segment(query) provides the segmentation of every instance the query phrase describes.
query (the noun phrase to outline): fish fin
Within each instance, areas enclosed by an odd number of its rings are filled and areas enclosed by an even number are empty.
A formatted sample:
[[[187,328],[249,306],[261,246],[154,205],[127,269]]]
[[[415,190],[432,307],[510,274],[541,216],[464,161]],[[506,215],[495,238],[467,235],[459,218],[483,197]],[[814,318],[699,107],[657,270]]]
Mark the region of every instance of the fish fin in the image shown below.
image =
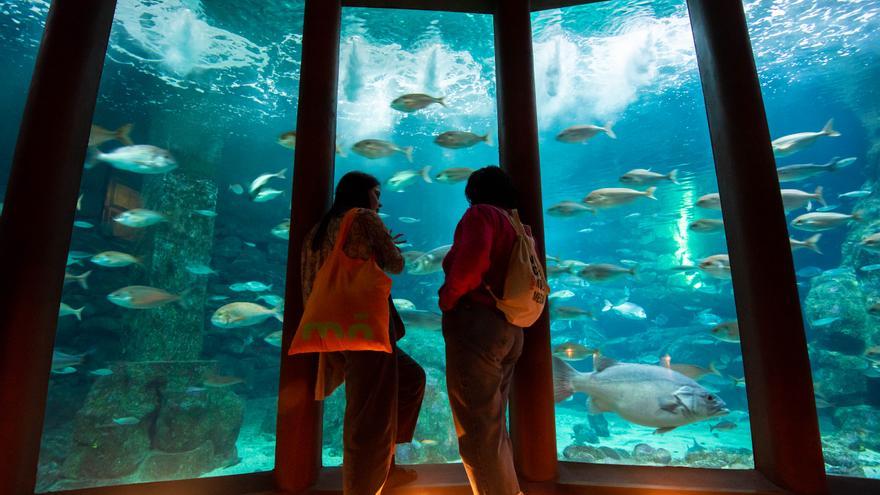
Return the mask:
[[[605,299],[604,302],[604,306],[602,310],[602,312],[606,312],[613,308],[613,305],[609,300]]]
[[[283,302],[279,304],[272,310],[273,314],[273,318],[274,317],[279,321],[283,323],[284,310],[284,306]]]
[[[671,182],[675,184],[679,184],[678,179],[677,181],[678,175],[678,169],[673,169],[668,175],[668,177]]]
[[[709,364],[708,368],[710,372],[710,374],[713,374],[720,377],[724,376],[720,373],[716,367],[716,363],[713,361]]]
[[[839,167],[840,156],[834,156],[829,162],[826,166],[827,166],[829,171],[834,171],[841,167]]]
[[[672,414],[676,414],[681,407],[681,402],[674,397],[667,397],[658,399],[659,405],[658,404],[659,409],[668,412]]]
[[[412,146],[408,146],[404,148],[403,147],[402,151],[404,154],[409,163],[413,163],[413,155],[414,147]]]
[[[617,135],[613,132],[612,128],[615,123],[612,120],[611,122],[607,122],[604,128],[604,130],[607,136],[612,139],[617,139]]]
[[[493,140],[491,136],[491,132],[487,132],[483,137],[482,135],[482,140],[489,146],[494,146],[494,144]]]
[[[862,210],[857,210],[851,214],[853,220],[860,221],[863,219],[864,211]]]
[[[837,137],[841,135],[840,132],[833,129],[833,117],[827,121],[821,132],[826,135],[832,137]]]
[[[77,278],[78,283],[83,289],[88,290],[87,277],[93,272],[90,270],[84,273],[80,274]]]
[[[130,133],[133,128],[133,124],[129,123],[121,126],[115,132],[115,138],[126,146],[130,146],[134,144],[130,137]]]
[[[823,187],[821,186],[817,186],[814,192],[817,201],[824,206],[828,206],[823,196]]]
[[[430,171],[432,167],[430,165],[423,167],[420,172],[422,179],[427,183],[432,183],[433,181],[430,175]]]
[[[554,356],[553,363],[554,401],[557,403],[567,399],[575,393],[573,381],[580,373],[572,367],[562,360]]]
[[[808,212],[812,211],[812,202],[808,200],[806,207],[805,207]],[[784,212],[787,214],[790,210]]]
[[[810,237],[804,241],[804,245],[809,249],[819,254],[823,254],[817,245],[822,235],[821,232]]]
[[[619,363],[616,360],[603,356],[596,352],[593,356],[593,361],[594,371],[600,372]]]
[[[653,186],[648,188],[647,189],[644,193],[645,196],[650,199],[657,200],[657,199],[653,194],[656,189],[657,188]]]
[[[589,414],[594,415],[598,415],[612,410],[608,406],[598,401],[592,397],[587,398],[587,407]]]
[[[443,106],[448,108],[448,107],[445,102],[445,96],[441,97],[439,97],[435,99],[435,102],[438,103]]]
[[[97,147],[89,146],[87,152],[86,159],[84,163],[84,169],[88,170],[94,168],[100,160],[101,151]]]
[[[343,147],[342,147],[337,143],[335,146],[335,151],[340,157],[345,158],[348,156]]]
[[[84,310],[85,306],[84,306],[80,308],[75,310],[74,309],[72,313],[74,314],[78,321],[82,321],[82,311]]]
[[[80,211],[82,208],[81,202],[84,196],[85,195],[81,193],[78,197],[76,205],[76,211]]]
[[[275,176],[276,177],[280,179],[286,179],[286,177],[285,175],[288,169],[286,168],[278,172],[279,173],[274,174]]]
[[[655,430],[654,430],[653,434],[664,434],[669,432],[676,428],[677,427],[662,427],[664,428],[659,428]]]

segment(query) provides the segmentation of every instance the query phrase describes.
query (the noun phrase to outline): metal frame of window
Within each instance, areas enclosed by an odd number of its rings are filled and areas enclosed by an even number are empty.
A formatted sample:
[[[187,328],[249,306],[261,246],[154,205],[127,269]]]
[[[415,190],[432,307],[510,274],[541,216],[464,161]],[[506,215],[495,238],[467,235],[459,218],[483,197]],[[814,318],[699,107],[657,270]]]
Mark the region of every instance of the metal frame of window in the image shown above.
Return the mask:
[[[590,494],[719,493],[880,493],[880,480],[825,477],[807,350],[768,128],[741,0],[687,0],[704,94],[729,247],[741,335],[756,469],[740,471],[557,463],[549,343],[549,319],[546,313],[527,333],[526,344],[511,400],[511,429],[518,469],[530,493]],[[5,495],[31,495],[34,491],[57,312],[85,150],[116,0],[52,0],[18,139],[0,229],[0,316],[0,491]],[[297,129],[300,137],[295,153],[291,234],[288,259],[298,261],[302,239],[329,204],[333,185],[337,76],[342,6],[441,10],[494,14],[497,73],[500,161],[520,190],[523,218],[533,226],[539,251],[543,252],[543,219],[534,86],[530,12],[592,2],[569,0],[306,0]],[[276,465],[275,471],[235,476],[92,488],[58,493],[85,495],[162,493],[166,495],[232,495],[268,491],[328,493],[339,491],[339,469],[321,469],[321,406],[313,398],[315,356],[283,357],[280,372]],[[460,466],[418,466],[422,482],[400,493],[470,493]],[[302,311],[299,262],[288,264],[283,350],[289,342]]]

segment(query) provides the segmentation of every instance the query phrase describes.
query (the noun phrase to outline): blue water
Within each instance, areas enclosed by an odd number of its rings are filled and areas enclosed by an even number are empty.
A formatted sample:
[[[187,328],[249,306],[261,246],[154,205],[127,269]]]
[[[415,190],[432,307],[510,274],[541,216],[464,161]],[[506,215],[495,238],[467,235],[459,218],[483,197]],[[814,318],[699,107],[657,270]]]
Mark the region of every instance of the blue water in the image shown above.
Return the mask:
[[[74,229],[70,250],[93,254],[112,249],[144,257],[144,267],[105,268],[86,259],[67,268],[74,276],[90,270],[87,289],[67,283],[62,301],[83,313],[59,318],[55,351],[84,356],[68,370],[51,376],[39,478],[41,490],[271,470],[274,466],[274,429],[279,349],[268,336],[281,327],[275,319],[227,330],[210,324],[215,310],[235,300],[269,305],[260,295],[283,295],[287,242],[271,232],[289,217],[290,175],[269,182],[282,196],[257,204],[229,189],[292,166],[293,152],[275,143],[280,134],[295,128],[302,26],[302,2],[239,2],[236,9],[193,0],[121,1],[118,5],[93,122],[110,130],[133,122],[132,140],[169,149],[181,165],[168,176],[144,177],[101,165],[83,172],[81,219],[96,227]],[[732,284],[687,267],[728,250],[722,233],[700,234],[687,229],[692,220],[722,216],[694,205],[699,196],[718,191],[692,38],[684,1],[619,1],[534,13],[532,19],[544,210],[564,200],[579,201],[596,188],[628,187],[617,179],[630,169],[678,170],[678,183],[658,182],[655,201],[641,197],[631,204],[571,218],[545,217],[546,247],[553,259],[635,266],[638,275],[596,284],[571,273],[551,278],[551,289],[574,294],[551,304],[589,310],[595,319],[552,318],[552,344],[582,343],[622,362],[655,365],[667,354],[672,364],[690,364],[719,371],[698,379],[699,386],[721,398],[731,411],[726,417],[706,418],[659,435],[612,412],[590,417],[583,393],[557,405],[557,449],[562,461],[753,468],[746,391],[731,379],[744,377],[739,344],[717,341],[709,331],[716,323],[736,319]],[[498,148],[483,143],[461,150],[443,149],[432,142],[439,132],[460,129],[497,138],[494,40],[491,16],[346,8],[343,13],[338,100],[336,176],[362,169],[385,181],[400,170],[429,168],[431,177],[450,167],[478,168],[498,163]],[[778,160],[778,164],[825,163],[833,156],[857,157],[853,166],[783,186],[811,192],[820,184],[837,212],[874,211],[872,200],[839,199],[839,194],[872,186],[876,175],[880,68],[877,5],[869,1],[747,1],[746,9],[772,137],[819,129],[831,117],[841,137],[820,139],[808,149]],[[808,330],[828,472],[835,474],[878,477],[880,425],[857,418],[878,416],[867,387],[871,362],[858,351],[829,351],[828,332],[857,327],[862,348],[880,344],[880,331],[864,310],[878,287],[870,272],[861,272],[837,308],[812,302],[828,288],[812,289],[844,277],[834,273],[798,280],[808,322],[839,315],[843,319]],[[442,339],[438,331],[411,324],[402,345],[428,372],[427,392],[414,442],[398,448],[399,463],[457,462],[457,443],[446,396]],[[467,207],[462,184],[417,181],[400,193],[386,187],[381,198],[387,226],[410,241],[405,251],[426,251],[450,243],[455,225]],[[26,88],[48,3],[0,2],[0,28],[7,71],[22,75],[3,79],[0,183],[5,183]],[[878,263],[867,254],[845,256],[866,232],[853,224],[822,233],[821,255],[802,249],[793,254],[797,270],[815,266],[820,271]],[[112,218],[128,200],[107,192],[116,185],[129,187],[145,207],[164,211],[172,221],[138,230],[119,230]],[[177,295],[187,289],[184,303],[137,311],[110,303],[105,295],[128,285],[150,285]],[[395,277],[394,296],[434,313],[442,274],[403,274]],[[325,403],[323,464],[341,463],[341,415],[344,405],[341,389]],[[351,145],[369,137],[415,147],[413,164],[401,154],[373,161],[351,152]],[[554,136],[569,125],[612,123],[617,140],[601,133],[583,144],[560,143]],[[445,96],[446,107],[435,105],[408,115],[389,108],[391,100],[407,92]],[[645,319],[629,319],[605,307],[605,299],[616,305],[626,300],[644,309]],[[274,286],[269,292],[235,292],[229,285],[251,280]],[[190,262],[202,262],[219,273],[206,276],[185,271]],[[155,468],[160,456],[172,456],[181,471]],[[210,425],[174,437],[171,419],[180,425]],[[584,373],[592,370],[589,358],[569,363]],[[216,210],[215,218],[194,216],[190,209]],[[791,236],[802,241],[812,233],[792,229]],[[106,152],[120,145],[112,140],[100,146]]]

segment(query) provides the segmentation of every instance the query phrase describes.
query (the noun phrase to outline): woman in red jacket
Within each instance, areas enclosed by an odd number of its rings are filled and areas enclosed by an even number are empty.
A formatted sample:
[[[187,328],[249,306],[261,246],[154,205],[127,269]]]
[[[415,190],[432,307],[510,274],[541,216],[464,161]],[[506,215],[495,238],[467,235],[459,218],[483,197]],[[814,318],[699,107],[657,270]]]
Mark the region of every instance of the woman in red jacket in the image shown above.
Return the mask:
[[[457,226],[452,247],[443,262],[445,281],[439,292],[439,305],[443,312],[442,325],[446,348],[446,369],[448,393],[456,428],[461,456],[474,494],[513,495],[520,493],[506,423],[506,412],[513,369],[522,351],[523,339],[522,329],[508,322],[490,293],[502,294],[509,258],[517,235],[507,215],[510,210],[516,208],[515,191],[506,173],[498,167],[486,167],[472,173],[464,192],[471,205]]]

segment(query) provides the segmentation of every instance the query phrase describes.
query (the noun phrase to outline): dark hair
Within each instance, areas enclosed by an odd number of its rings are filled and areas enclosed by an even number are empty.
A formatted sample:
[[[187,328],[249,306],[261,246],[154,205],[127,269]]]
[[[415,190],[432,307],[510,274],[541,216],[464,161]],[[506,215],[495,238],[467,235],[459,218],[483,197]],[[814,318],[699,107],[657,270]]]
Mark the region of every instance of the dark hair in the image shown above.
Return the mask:
[[[369,192],[381,183],[374,176],[358,171],[347,172],[339,181],[334,194],[334,201],[330,209],[323,217],[312,241],[312,249],[316,251],[320,249],[327,231],[329,222],[332,218],[341,216],[353,208],[367,208],[371,207]]]
[[[507,173],[497,166],[487,166],[472,173],[469,178],[465,190],[465,195],[471,205],[487,204],[506,209],[517,209],[517,196],[516,191]]]

